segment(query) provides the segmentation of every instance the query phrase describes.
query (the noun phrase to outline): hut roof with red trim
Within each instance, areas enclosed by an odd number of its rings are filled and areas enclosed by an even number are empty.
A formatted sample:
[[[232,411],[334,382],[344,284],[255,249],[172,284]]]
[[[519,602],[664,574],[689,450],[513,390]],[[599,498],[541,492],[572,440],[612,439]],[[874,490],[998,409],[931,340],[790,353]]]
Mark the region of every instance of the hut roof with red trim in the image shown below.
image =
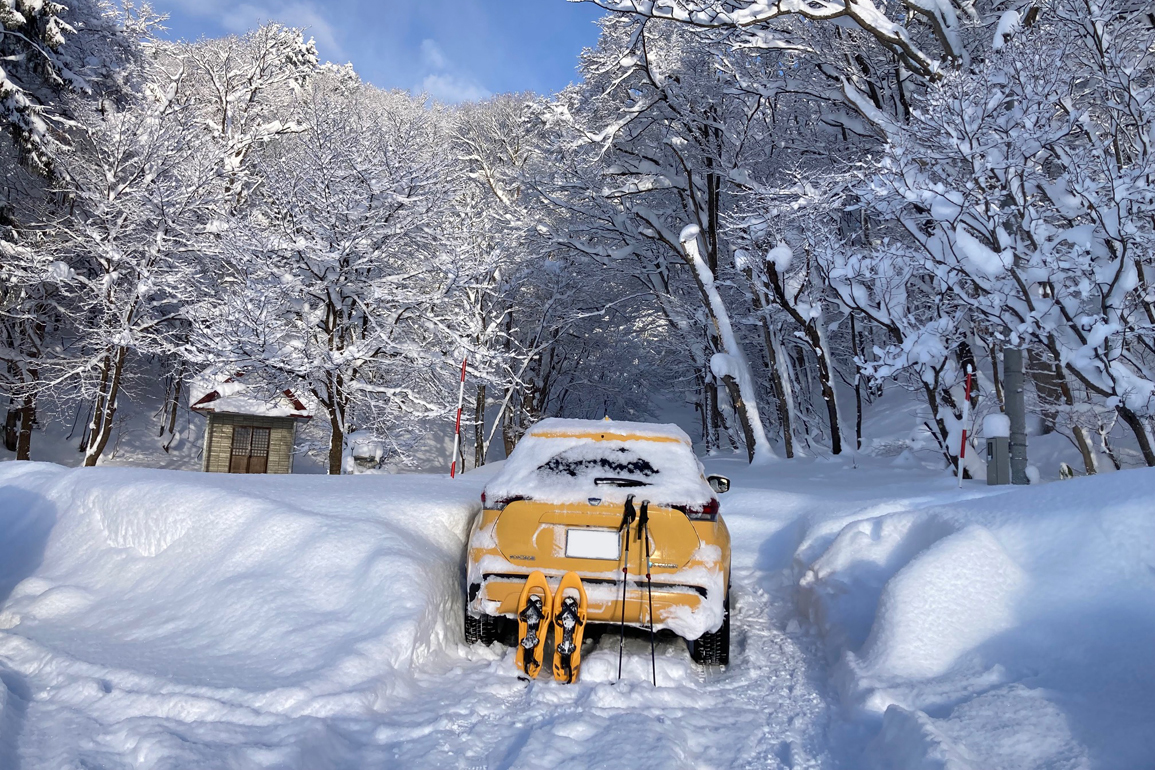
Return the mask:
[[[282,417],[300,419],[311,419],[313,413],[292,390],[286,389],[278,392],[251,377],[247,378],[243,372],[210,369],[196,377],[190,384],[190,409],[203,413],[235,414],[268,417]]]

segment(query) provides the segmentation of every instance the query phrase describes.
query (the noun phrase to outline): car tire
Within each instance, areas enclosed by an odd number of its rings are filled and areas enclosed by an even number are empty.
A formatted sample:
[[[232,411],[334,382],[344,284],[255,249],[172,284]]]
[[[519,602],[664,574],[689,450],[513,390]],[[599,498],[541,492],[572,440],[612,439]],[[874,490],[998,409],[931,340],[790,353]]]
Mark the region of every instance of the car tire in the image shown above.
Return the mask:
[[[480,642],[488,646],[498,639],[498,625],[496,617],[484,614],[477,616],[471,615],[467,609],[464,613],[464,635],[466,644],[472,644]]]
[[[723,603],[724,617],[723,622],[720,628],[713,632],[704,634],[696,640],[689,641],[688,645],[691,658],[694,662],[704,665],[729,665],[730,633],[730,616],[729,597],[728,591]]]

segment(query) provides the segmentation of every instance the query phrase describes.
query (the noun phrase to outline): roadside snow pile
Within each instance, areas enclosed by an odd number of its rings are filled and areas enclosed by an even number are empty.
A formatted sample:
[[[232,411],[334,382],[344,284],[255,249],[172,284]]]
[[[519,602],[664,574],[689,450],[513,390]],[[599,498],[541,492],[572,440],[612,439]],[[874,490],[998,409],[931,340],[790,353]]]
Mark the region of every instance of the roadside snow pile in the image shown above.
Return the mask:
[[[1155,471],[1142,470],[1059,483],[921,510],[898,512],[848,523],[800,579],[800,604],[826,640],[836,685],[849,712],[880,728],[870,752],[877,766],[895,769],[1026,770],[1030,768],[1149,767],[1155,752],[1155,738],[1148,727],[1155,722],[1155,659],[1150,650],[1155,633]]]
[[[477,491],[468,481],[449,482],[434,477],[246,477],[125,469],[66,469],[49,464],[0,464],[0,647],[0,768],[98,767],[327,766],[341,757],[339,730],[316,721],[367,713],[410,689],[414,665],[460,641],[460,558]]]

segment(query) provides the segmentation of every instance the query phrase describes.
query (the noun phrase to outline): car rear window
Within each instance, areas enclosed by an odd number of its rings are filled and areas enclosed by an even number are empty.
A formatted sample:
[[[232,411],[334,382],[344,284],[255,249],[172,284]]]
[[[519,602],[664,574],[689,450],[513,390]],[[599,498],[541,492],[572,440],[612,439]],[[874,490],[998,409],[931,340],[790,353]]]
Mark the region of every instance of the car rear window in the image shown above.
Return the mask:
[[[607,484],[612,479],[631,480],[644,483],[660,473],[648,460],[629,448],[622,446],[611,448],[587,445],[572,448],[553,457],[538,467],[539,473],[567,475],[572,478],[587,477],[593,476],[595,483]]]
[[[675,426],[643,423],[564,420],[550,418],[538,423],[521,439],[500,470],[485,486],[488,499],[518,498],[561,503],[584,503],[595,497],[606,504],[623,502],[631,493],[655,503],[697,506],[709,502],[714,494],[706,482],[702,467],[694,453],[689,437]]]

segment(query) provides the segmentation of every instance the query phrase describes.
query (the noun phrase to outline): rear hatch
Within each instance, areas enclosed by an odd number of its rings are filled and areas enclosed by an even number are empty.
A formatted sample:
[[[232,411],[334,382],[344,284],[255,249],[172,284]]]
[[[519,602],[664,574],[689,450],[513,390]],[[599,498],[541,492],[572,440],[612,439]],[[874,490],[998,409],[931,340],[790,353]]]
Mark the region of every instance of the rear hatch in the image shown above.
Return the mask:
[[[623,566],[626,547],[623,526],[624,506],[620,504],[596,503],[560,505],[522,500],[509,503],[500,514],[495,525],[496,542],[502,555],[512,563],[550,571],[576,571],[584,576],[596,576],[603,572],[612,581]],[[654,505],[649,507],[648,540],[653,575],[674,572],[688,564],[700,544],[696,531],[684,512]],[[646,550],[636,520],[630,531],[629,556],[629,572],[636,575],[644,574]]]
[[[627,548],[622,526],[628,499],[639,515],[644,501],[650,501],[648,531],[650,559],[656,580],[687,565],[702,544],[692,523],[682,510],[695,511],[715,501],[688,437],[676,427],[626,423],[546,420],[534,427],[519,443],[500,473],[485,487],[492,508],[501,510],[493,528],[498,549],[509,562],[528,569],[540,569],[556,575],[573,570],[585,579],[597,576],[619,582]],[[628,569],[631,575],[645,575],[646,541],[639,538],[637,519],[630,528]]]

